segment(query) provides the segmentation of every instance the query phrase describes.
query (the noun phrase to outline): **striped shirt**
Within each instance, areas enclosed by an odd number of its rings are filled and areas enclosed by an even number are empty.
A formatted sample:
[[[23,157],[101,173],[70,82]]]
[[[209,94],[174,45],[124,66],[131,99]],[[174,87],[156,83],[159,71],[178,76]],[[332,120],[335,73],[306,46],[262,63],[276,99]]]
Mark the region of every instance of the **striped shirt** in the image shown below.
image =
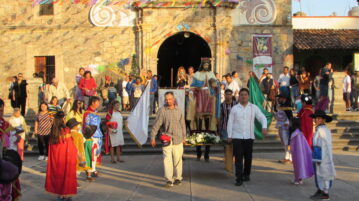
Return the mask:
[[[230,104],[228,104],[224,101],[225,102],[221,103],[220,110],[220,115],[219,128],[220,132],[222,130],[226,130],[227,128],[227,124],[230,112],[233,106],[235,106],[237,103],[237,101],[232,101],[232,103]]]
[[[38,122],[38,127],[37,134],[42,135],[48,135],[50,134],[53,121],[53,117],[48,113],[42,114],[38,113],[36,121]]]

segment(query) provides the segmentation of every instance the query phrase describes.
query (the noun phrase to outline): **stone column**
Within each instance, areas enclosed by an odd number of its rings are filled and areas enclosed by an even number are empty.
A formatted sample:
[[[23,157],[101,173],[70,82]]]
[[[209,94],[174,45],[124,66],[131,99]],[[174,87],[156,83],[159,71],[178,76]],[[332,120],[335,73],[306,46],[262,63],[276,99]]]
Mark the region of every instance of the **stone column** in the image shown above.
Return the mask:
[[[43,83],[41,78],[33,78],[28,80],[27,79],[28,87],[28,96],[26,108],[26,117],[32,117],[37,114],[39,102],[38,96],[39,90],[39,86]]]

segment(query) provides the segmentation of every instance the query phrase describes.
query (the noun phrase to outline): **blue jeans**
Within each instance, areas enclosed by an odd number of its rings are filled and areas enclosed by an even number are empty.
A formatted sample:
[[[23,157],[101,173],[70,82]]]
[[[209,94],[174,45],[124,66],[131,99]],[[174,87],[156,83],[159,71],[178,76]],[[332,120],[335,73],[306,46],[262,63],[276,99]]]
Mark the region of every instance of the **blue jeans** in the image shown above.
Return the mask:
[[[155,94],[150,94],[150,114],[154,113],[154,108],[155,98]]]

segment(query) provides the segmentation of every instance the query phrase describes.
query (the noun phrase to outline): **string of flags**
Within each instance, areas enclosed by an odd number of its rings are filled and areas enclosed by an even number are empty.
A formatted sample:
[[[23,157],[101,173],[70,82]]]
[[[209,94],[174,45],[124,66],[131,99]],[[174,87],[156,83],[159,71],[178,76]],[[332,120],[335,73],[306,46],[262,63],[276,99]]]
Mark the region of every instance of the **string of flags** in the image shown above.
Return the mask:
[[[156,8],[165,7],[173,7],[179,5],[183,5],[187,8],[200,8],[204,6],[208,3],[210,3],[214,6],[219,6],[225,2],[234,3],[238,3],[240,0],[177,0],[166,0],[168,1],[160,0],[104,0],[106,1],[100,0],[32,0],[33,6],[47,4],[57,4],[61,5],[66,2],[69,2],[73,4],[77,4],[94,5],[103,2],[103,6],[109,6],[113,5],[122,6],[125,8],[137,7],[141,8],[148,7],[158,7]]]

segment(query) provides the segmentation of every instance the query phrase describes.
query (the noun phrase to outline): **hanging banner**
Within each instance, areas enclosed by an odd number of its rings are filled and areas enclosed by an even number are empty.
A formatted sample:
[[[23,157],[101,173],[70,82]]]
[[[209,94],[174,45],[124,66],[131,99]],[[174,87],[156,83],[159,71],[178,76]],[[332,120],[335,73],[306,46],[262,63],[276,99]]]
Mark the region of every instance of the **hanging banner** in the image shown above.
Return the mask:
[[[268,34],[254,34],[253,37],[253,72],[255,72],[257,76],[257,77],[261,77],[264,68],[268,68],[269,72],[272,73],[273,60],[272,55],[272,35]]]
[[[165,93],[170,91],[173,92],[176,102],[178,106],[185,115],[185,89],[159,89],[158,93],[159,108],[165,105],[164,95]]]

